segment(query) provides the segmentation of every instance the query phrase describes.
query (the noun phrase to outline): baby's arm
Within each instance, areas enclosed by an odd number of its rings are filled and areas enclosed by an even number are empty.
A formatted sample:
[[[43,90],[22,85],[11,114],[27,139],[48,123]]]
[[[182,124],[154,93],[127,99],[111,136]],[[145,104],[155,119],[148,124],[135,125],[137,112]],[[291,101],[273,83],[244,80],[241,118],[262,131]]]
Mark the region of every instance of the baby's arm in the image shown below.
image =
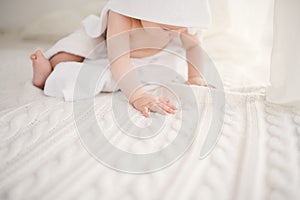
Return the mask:
[[[139,81],[138,76],[130,59],[130,40],[131,20],[129,17],[121,15],[110,10],[108,18],[107,39],[107,45],[108,57],[110,61],[110,69],[112,73],[113,77],[122,91],[129,100],[129,101],[135,108],[143,113],[147,117],[149,117],[149,111],[158,112],[162,114],[170,113],[174,112],[175,107],[170,104],[168,99],[164,98],[158,98],[150,94],[147,94],[142,87],[142,83]]]
[[[133,87],[141,86],[140,82],[135,75],[133,70],[133,66],[130,59],[130,37],[129,33],[131,28],[131,22],[130,18],[111,11],[110,10],[108,18],[107,37],[107,46],[108,56],[110,63],[110,69],[114,78],[122,91],[129,100],[130,102],[134,99],[131,93],[133,92],[134,88]],[[140,95],[144,93],[143,89],[141,88],[137,91],[136,95]],[[132,79],[129,79],[130,74]]]
[[[209,85],[205,82],[203,77],[201,73],[203,68],[203,51],[200,45],[200,42],[198,37],[195,33],[195,35],[190,34],[186,31],[183,31],[180,36],[182,43],[183,46],[186,51],[186,56],[188,67],[188,79],[185,83],[192,84],[203,86],[207,86]]]

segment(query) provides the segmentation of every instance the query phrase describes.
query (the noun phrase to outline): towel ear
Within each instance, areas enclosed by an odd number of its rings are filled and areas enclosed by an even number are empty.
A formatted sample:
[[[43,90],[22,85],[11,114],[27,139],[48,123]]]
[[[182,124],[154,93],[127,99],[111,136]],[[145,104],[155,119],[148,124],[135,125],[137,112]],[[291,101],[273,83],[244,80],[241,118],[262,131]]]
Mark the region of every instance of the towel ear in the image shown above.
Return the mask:
[[[90,37],[95,38],[101,35],[101,21],[99,17],[94,15],[88,15],[82,22],[82,23],[86,32]]]
[[[98,16],[94,15],[90,15],[86,17],[82,22],[85,31],[90,37],[94,38],[98,37],[106,30],[102,28],[102,22],[100,18]],[[105,22],[108,20],[102,20]]]

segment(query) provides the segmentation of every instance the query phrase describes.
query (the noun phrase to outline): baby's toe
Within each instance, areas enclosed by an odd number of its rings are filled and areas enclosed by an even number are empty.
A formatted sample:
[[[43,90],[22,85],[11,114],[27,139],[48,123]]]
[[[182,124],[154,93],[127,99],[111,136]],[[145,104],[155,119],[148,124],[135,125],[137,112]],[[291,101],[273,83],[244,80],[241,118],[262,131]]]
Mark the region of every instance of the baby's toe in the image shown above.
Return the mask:
[[[32,54],[30,57],[31,60],[36,60],[36,58],[37,58],[35,54]]]
[[[44,57],[42,52],[39,50],[37,50],[35,54],[37,58],[41,58]]]

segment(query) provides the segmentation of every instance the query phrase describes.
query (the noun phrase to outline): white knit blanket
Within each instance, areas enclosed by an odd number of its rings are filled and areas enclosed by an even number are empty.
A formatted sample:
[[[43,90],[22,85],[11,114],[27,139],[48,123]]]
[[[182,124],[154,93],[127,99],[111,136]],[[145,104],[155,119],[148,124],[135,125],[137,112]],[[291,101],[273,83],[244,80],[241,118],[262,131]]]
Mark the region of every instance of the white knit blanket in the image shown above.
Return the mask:
[[[265,101],[264,86],[258,87],[244,86],[252,80],[250,72],[246,78],[241,69],[236,71],[229,67],[220,68],[226,91],[226,104],[224,108],[224,125],[221,132],[221,136],[211,154],[202,160],[199,159],[200,151],[209,126],[211,113],[211,105],[204,97],[209,96],[208,89],[194,87],[200,110],[200,128],[196,139],[186,153],[170,166],[152,173],[135,175],[126,173],[122,173],[105,166],[90,155],[80,139],[73,118],[73,104],[65,102],[59,98],[52,98],[44,96],[42,92],[31,86],[29,79],[31,71],[19,74],[18,70],[25,72],[30,68],[30,63],[26,59],[36,44],[29,45],[21,43],[16,47],[1,49],[1,68],[2,72],[0,130],[0,200],[37,199],[81,199],[88,200],[92,199],[153,200],[166,200],[173,199],[177,200],[210,199],[251,199],[255,200],[276,199],[299,199],[300,175],[300,111],[272,104]],[[112,144],[129,152],[144,153],[157,151],[173,140],[180,125],[180,118],[175,117],[169,117],[163,134],[149,140],[135,140],[124,135],[113,119],[110,101],[112,94],[106,93],[97,96],[95,100],[95,111],[99,126],[103,127],[105,135]],[[148,123],[139,113],[129,107],[130,115],[135,122],[141,125]],[[84,110],[79,117],[83,120],[89,114],[89,110]],[[12,77],[15,73],[16,78],[23,79],[17,83],[11,78],[5,80],[5,76]]]

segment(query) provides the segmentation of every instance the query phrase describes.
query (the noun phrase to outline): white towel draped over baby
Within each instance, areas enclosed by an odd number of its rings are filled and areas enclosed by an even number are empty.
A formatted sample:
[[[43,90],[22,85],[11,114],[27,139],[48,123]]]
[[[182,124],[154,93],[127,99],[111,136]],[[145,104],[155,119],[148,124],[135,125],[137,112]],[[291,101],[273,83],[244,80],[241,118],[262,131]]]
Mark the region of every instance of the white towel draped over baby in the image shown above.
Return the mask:
[[[119,90],[115,82],[109,69],[109,61],[107,57],[107,51],[104,36],[107,25],[108,10],[113,10],[124,15],[153,22],[164,24],[187,27],[189,32],[193,34],[197,34],[201,38],[200,32],[208,27],[211,19],[207,0],[190,0],[186,1],[170,0],[165,0],[162,6],[160,2],[152,0],[110,0],[103,9],[100,16],[91,15],[82,20],[83,28],[75,32],[60,40],[44,54],[49,59],[58,52],[66,52],[81,56],[85,58],[84,63],[72,62],[64,62],[57,65],[46,81],[44,89],[44,93],[49,96],[62,97],[67,101],[90,97],[95,95],[102,91],[106,91],[110,92]],[[174,68],[182,72],[182,69],[175,68],[182,64],[182,60],[185,55],[178,38],[173,38],[164,50],[169,49],[172,53],[163,50],[155,55],[142,58],[131,58],[134,67],[143,66],[150,64],[156,64]],[[81,74],[83,67],[87,69],[85,76],[87,76],[86,83],[82,83],[82,85],[78,86],[78,75]],[[84,91],[90,91],[74,98],[74,88]],[[178,75],[172,74],[175,76],[167,78],[171,81],[178,81]],[[98,81],[94,76],[94,82],[90,80],[96,73],[98,76]],[[139,75],[142,76],[140,70]]]

